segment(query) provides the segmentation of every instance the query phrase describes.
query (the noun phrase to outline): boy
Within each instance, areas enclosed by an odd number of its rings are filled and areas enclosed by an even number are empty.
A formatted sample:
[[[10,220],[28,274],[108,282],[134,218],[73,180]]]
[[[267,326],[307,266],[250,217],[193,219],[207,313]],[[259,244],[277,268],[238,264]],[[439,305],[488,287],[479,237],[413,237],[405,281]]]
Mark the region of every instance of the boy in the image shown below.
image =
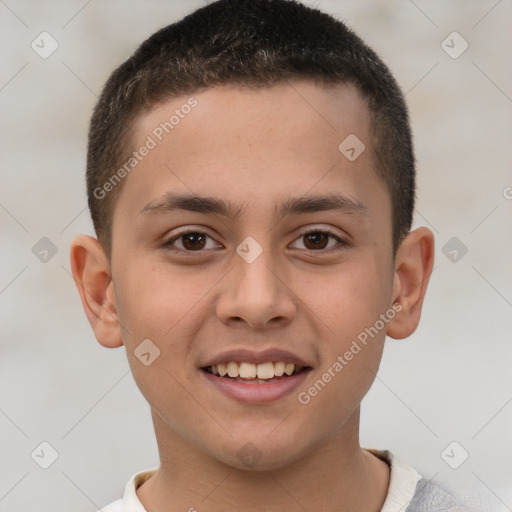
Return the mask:
[[[415,197],[415,167],[408,116],[403,96],[385,64],[353,33],[329,15],[289,0],[220,0],[153,34],[108,80],[92,117],[89,135],[87,178],[89,205],[97,237],[78,236],[71,246],[71,266],[84,308],[99,343],[109,348],[125,346],[135,381],[151,407],[161,467],[138,473],[129,481],[123,498],[102,509],[107,512],[220,511],[402,511],[461,510],[454,497],[384,451],[361,449],[358,437],[360,404],[376,376],[386,335],[401,340],[415,331],[433,264],[434,242],[431,231],[423,227],[410,232]]]

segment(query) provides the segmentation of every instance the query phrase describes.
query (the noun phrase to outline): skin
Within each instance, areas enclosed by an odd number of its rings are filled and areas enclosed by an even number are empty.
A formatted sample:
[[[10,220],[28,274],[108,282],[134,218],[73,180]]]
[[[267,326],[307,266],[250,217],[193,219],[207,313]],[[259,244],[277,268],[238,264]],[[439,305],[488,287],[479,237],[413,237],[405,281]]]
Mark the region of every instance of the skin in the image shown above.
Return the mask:
[[[386,334],[396,339],[407,337],[416,329],[433,262],[434,237],[428,228],[417,228],[405,238],[393,259],[390,198],[384,183],[376,173],[369,132],[369,116],[365,102],[351,85],[323,86],[307,81],[297,81],[255,90],[227,86],[215,87],[193,94],[199,104],[145,157],[125,180],[114,214],[111,263],[96,239],[80,234],[71,246],[71,266],[85,311],[99,343],[112,348],[124,345],[136,383],[150,404],[162,466],[136,492],[148,512],[196,509],[201,512],[320,510],[324,511],[381,510],[389,484],[389,466],[359,446],[359,407],[378,370]],[[204,379],[199,366],[230,348],[266,349],[272,347],[288,350],[303,358],[312,368],[300,390],[267,404],[246,404],[225,396]],[[143,208],[169,191],[219,198],[241,207],[238,219],[217,214],[174,210],[162,214],[140,213]],[[306,406],[298,401],[298,392],[306,390],[348,349],[359,333],[372,326],[395,303],[402,309]],[[337,193],[364,204],[364,211],[321,211],[274,218],[274,207],[288,198]],[[190,98],[186,96],[167,101],[139,118],[134,127],[134,147],[140,147],[155,128]],[[173,244],[181,253],[161,246],[188,226],[210,237],[203,249],[185,252],[183,237]],[[367,148],[355,161],[349,161],[337,147],[350,134],[356,134]],[[148,337],[160,349],[160,356],[147,367],[133,355],[137,346]],[[247,263],[234,249],[249,235],[264,249],[255,262]],[[250,441],[262,457],[250,468],[236,454]],[[329,232],[345,241],[322,237],[319,247],[303,234],[308,228]]]

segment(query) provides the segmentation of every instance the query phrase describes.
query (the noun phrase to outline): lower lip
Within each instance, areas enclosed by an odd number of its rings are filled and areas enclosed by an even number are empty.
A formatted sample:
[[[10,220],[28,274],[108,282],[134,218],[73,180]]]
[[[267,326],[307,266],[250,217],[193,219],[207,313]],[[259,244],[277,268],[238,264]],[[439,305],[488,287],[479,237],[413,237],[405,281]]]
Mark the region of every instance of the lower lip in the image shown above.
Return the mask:
[[[297,374],[282,378],[276,381],[268,383],[246,383],[222,377],[216,376],[203,370],[199,370],[203,376],[219,390],[231,398],[248,403],[265,403],[275,401],[289,394],[295,389],[303,383],[311,369],[307,369]]]

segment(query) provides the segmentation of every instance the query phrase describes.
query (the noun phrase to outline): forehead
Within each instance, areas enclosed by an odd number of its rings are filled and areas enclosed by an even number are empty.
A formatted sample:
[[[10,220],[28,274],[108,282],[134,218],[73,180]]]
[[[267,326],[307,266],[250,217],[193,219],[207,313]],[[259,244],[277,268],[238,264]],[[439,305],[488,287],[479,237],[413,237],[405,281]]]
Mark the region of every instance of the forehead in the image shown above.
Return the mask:
[[[134,141],[137,146],[147,134],[153,134],[159,143],[164,137],[170,145],[172,138],[179,139],[181,135],[190,134],[190,125],[197,136],[210,135],[202,141],[204,150],[212,142],[217,147],[218,143],[227,144],[234,141],[226,140],[226,134],[240,142],[244,142],[244,135],[250,137],[249,143],[264,140],[265,136],[279,134],[281,140],[298,140],[300,136],[308,136],[315,144],[327,132],[342,134],[346,130],[356,130],[364,138],[368,129],[369,117],[367,103],[356,88],[349,84],[322,85],[308,80],[282,82],[271,86],[253,88],[232,85],[216,86],[194,93],[170,99],[153,107],[151,111],[138,117],[134,124]],[[288,128],[294,128],[292,133]]]
[[[287,195],[299,196],[309,193],[341,192],[356,202],[363,202],[382,185],[375,172],[371,148],[368,108],[356,88],[350,85],[321,86],[309,81],[294,81],[253,89],[247,87],[219,86],[171,99],[154,107],[152,111],[140,116],[134,124],[133,147],[140,153],[145,153],[124,183],[116,212],[124,209],[123,215],[141,211],[148,204],[170,191],[199,195],[222,197],[264,210],[275,209],[277,200]]]

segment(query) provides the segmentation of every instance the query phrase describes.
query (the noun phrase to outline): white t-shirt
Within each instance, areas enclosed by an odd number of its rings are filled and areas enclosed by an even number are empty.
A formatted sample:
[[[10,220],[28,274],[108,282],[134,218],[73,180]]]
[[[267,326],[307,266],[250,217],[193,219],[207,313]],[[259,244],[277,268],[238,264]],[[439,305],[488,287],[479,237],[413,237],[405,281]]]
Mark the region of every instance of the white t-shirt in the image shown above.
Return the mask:
[[[426,480],[413,468],[395,458],[392,453],[387,450],[382,451],[371,449],[365,449],[369,452],[388,463],[390,467],[390,479],[387,497],[380,512],[431,512],[439,510],[454,512],[471,510],[463,506],[454,496],[444,489]],[[132,476],[125,488],[123,498],[116,501],[102,508],[99,512],[147,512],[136,495],[136,489],[154,474],[157,469],[150,469],[138,473]]]

